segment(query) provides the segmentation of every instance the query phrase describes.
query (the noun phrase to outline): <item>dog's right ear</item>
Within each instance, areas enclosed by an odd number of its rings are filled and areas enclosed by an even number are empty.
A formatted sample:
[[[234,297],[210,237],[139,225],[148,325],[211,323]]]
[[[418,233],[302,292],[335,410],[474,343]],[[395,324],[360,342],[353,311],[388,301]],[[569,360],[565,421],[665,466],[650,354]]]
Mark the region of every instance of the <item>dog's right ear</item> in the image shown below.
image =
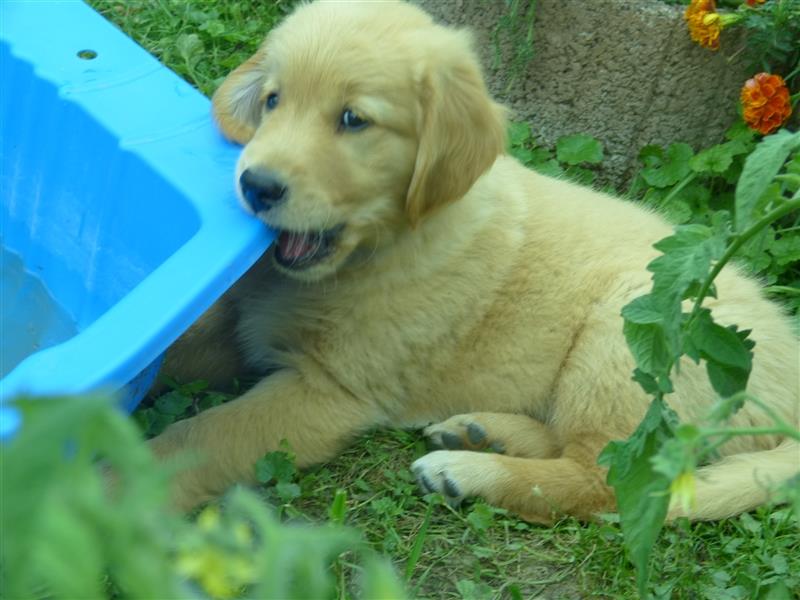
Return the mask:
[[[264,63],[265,54],[262,47],[254,55],[229,74],[214,94],[212,99],[213,113],[215,119],[225,137],[244,145],[252,138],[259,123],[262,110],[260,99],[262,91],[262,86],[266,75]]]

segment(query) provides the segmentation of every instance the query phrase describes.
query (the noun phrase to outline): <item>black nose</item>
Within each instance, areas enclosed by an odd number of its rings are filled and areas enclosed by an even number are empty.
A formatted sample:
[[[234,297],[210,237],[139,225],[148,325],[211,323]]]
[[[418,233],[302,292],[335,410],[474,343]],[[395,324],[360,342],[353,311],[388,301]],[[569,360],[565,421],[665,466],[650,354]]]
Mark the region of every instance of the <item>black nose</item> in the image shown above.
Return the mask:
[[[266,169],[256,167],[247,169],[241,174],[239,183],[244,198],[255,213],[268,210],[285,198],[287,194],[287,188],[276,174]]]

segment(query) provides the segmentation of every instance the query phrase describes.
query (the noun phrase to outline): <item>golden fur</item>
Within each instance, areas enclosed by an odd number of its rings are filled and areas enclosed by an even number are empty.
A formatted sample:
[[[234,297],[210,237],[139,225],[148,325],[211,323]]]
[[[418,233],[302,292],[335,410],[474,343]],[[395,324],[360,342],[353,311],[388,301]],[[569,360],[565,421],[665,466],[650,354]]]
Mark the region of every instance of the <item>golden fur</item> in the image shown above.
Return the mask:
[[[258,216],[277,230],[308,231],[344,224],[332,255],[302,271],[277,266],[271,250],[172,350],[166,366],[177,377],[228,380],[245,368],[272,373],[235,401],[174,425],[152,443],[160,456],[186,450],[202,459],[176,481],[176,502],[184,508],[206,500],[236,481],[252,481],[254,462],[287,438],[301,467],[332,459],[355,435],[379,426],[424,427],[432,441],[453,449],[431,452],[413,465],[423,485],[459,499],[477,495],[540,523],[562,512],[585,518],[615,506],[596,456],[609,440],[627,437],[642,418],[649,400],[631,377],[634,365],[622,335],[621,307],[650,288],[646,265],[658,254],[651,245],[672,231],[662,218],[626,201],[530,171],[504,154],[504,111],[489,98],[467,33],[435,25],[425,13],[405,3],[315,3],[301,6],[269,35],[258,52],[228,77],[214,97],[215,116],[225,135],[245,145],[236,175],[257,165],[281,174],[290,190],[288,200]],[[758,285],[728,267],[717,280],[719,300],[707,301],[719,322],[752,329],[757,344],[749,389],[789,422],[798,424],[798,342],[780,308],[762,298]],[[798,472],[798,444],[769,436],[734,438],[722,448],[723,459],[700,471],[694,518],[721,518],[766,502],[770,487]],[[702,366],[684,363],[668,401],[686,421],[700,419],[715,398]],[[733,426],[765,425],[766,415],[750,404],[731,419]],[[363,131],[342,131],[337,125],[345,108],[370,121]],[[273,91],[281,94],[277,108],[265,112],[264,100]],[[487,445],[505,453],[476,452]]]

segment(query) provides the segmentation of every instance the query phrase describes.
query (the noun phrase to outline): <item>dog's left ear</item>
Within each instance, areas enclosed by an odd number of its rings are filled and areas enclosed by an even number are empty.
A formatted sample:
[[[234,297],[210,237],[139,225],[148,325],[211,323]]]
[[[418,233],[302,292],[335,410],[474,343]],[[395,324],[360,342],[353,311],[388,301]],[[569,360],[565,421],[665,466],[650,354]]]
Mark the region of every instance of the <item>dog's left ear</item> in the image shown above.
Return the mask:
[[[471,35],[466,31],[447,30],[446,35],[434,37],[442,43],[430,50],[430,59],[423,64],[418,75],[421,103],[421,113],[418,125],[419,142],[415,166],[406,201],[406,210],[412,224],[416,224],[422,216],[437,207],[461,198],[504,151],[506,135],[505,109],[491,100],[486,88],[478,61],[472,48]]]
[[[264,80],[266,76],[264,64],[265,55],[262,47],[255,54],[229,74],[213,95],[212,102],[214,117],[225,137],[241,144],[247,143],[253,136],[259,124],[262,110],[260,99]]]

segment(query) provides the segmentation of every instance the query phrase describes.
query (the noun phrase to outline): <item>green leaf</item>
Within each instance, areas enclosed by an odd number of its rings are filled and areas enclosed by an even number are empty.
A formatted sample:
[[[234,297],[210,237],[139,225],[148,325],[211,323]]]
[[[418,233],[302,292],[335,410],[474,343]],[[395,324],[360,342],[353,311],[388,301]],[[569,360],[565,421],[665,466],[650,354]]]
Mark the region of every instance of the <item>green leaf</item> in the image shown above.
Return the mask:
[[[734,156],[745,152],[744,144],[734,141],[710,147],[700,152],[690,160],[690,165],[693,171],[700,173],[708,173],[717,174],[724,173],[730,166],[733,161]]]
[[[224,394],[218,393],[207,393],[198,403],[198,409],[202,411],[222,404],[230,398],[230,397]]]
[[[729,397],[745,389],[752,366],[752,349],[755,343],[747,338],[749,331],[737,331],[736,326],[724,327],[715,323],[708,309],[702,309],[695,319],[688,323],[687,336],[701,358],[706,361],[706,369],[713,388],[723,398]]]
[[[549,161],[554,161],[553,154],[551,150],[541,147],[531,148],[531,160],[534,165],[537,165],[545,163]]]
[[[633,380],[637,382],[643,388],[645,392],[651,395],[656,395],[661,391],[656,378],[636,367],[633,374]]]
[[[176,47],[180,55],[189,69],[193,69],[202,56],[203,52],[203,43],[197,34],[193,33],[189,34],[182,34],[178,36],[175,42]]]
[[[674,234],[657,242],[654,247],[665,254],[650,262],[647,268],[654,274],[653,279],[654,283],[652,294],[661,311],[668,307],[672,312],[679,308],[679,303],[684,297],[685,290],[695,282],[704,280],[708,273],[712,262],[719,259],[725,251],[725,237],[708,227],[697,224],[677,226]]]
[[[256,462],[255,468],[256,472],[256,480],[261,483],[268,484],[274,480],[278,483],[290,483],[296,474],[296,469],[288,453],[283,451],[275,451],[267,454]]]
[[[561,162],[570,165],[577,165],[583,163],[595,164],[600,163],[603,159],[603,147],[601,142],[591,136],[583,134],[576,134],[562,137],[557,141],[556,148],[557,159]]]
[[[661,188],[675,185],[689,174],[691,170],[690,162],[694,154],[692,148],[686,143],[676,143],[669,146],[665,153],[659,147],[649,146],[642,150],[640,157],[647,166],[641,170],[641,174],[649,185]]]
[[[771,250],[776,262],[780,266],[785,266],[794,263],[800,262],[800,235],[783,236],[771,245]]]
[[[687,332],[695,346],[699,349],[704,359],[728,366],[735,367],[749,371],[752,366],[752,353],[745,342],[744,338],[737,334],[735,326],[731,328],[724,327],[714,322],[711,315],[711,311],[707,309],[701,309],[700,313],[692,322]]]
[[[526,147],[513,146],[509,149],[509,153],[521,163],[526,166],[531,166],[534,160],[534,155],[532,150]]]
[[[476,583],[466,579],[462,579],[456,582],[456,590],[460,593],[462,600],[488,600],[494,596],[494,594],[491,587],[485,583],[482,582]]]
[[[183,414],[192,404],[192,398],[184,396],[181,392],[176,390],[166,393],[155,400],[155,408],[162,413],[175,416]]]
[[[682,473],[695,471],[695,460],[692,443],[696,441],[697,429],[689,430],[694,432],[694,438],[687,441],[678,438],[686,435],[681,436],[682,429],[686,428],[686,425],[679,425],[675,432],[676,437],[666,440],[652,457],[650,461],[654,472],[659,473],[671,482]]]
[[[199,26],[200,31],[205,31],[212,37],[219,37],[223,35],[226,31],[225,25],[220,20],[216,19],[212,19],[204,22]]]
[[[478,532],[483,532],[490,528],[494,519],[494,513],[490,507],[484,503],[476,503],[467,517],[467,520],[474,530]]]
[[[775,573],[783,575],[789,573],[788,563],[785,556],[781,554],[778,554],[773,556],[770,562]]]
[[[621,313],[624,319],[633,323],[642,324],[663,323],[663,315],[654,304],[652,296],[648,295],[639,296],[629,303],[623,308]]]
[[[683,224],[689,222],[693,214],[693,213],[691,208],[687,202],[678,198],[677,197],[663,207],[662,213],[668,221],[674,224]]]
[[[761,273],[769,268],[773,261],[773,249],[776,243],[775,236],[775,230],[771,227],[766,227],[756,234],[739,249],[738,256],[754,274]]]
[[[623,332],[630,350],[634,357],[637,365],[642,371],[653,376],[668,376],[673,362],[673,353],[670,349],[670,345],[665,334],[663,327],[657,324],[641,324],[625,321],[623,327]]]
[[[596,174],[592,171],[583,167],[569,166],[565,171],[565,176],[570,180],[582,185],[589,186],[593,183],[596,178]]]
[[[795,149],[800,147],[800,132],[792,133],[783,129],[776,133],[765,137],[747,158],[735,192],[735,223],[736,231],[740,232],[746,229],[758,219],[754,209],[764,193],[780,170],[790,153]]]
[[[275,489],[278,495],[284,503],[288,503],[300,496],[301,492],[299,485],[284,481],[280,481],[275,485]]]
[[[693,224],[676,227],[674,234],[657,242],[654,247],[664,253],[649,263],[647,267],[653,273],[652,308],[664,317],[659,330],[653,329],[656,325],[650,325],[650,331],[636,331],[632,329],[626,335],[629,345],[636,341],[640,353],[634,352],[640,367],[651,374],[668,376],[669,371],[664,372],[661,363],[656,366],[659,370],[653,371],[639,362],[646,343],[652,344],[654,351],[661,351],[656,360],[661,361],[666,353],[669,357],[669,369],[683,347],[680,341],[681,303],[686,297],[687,290],[696,288],[698,282],[703,281],[708,274],[712,261],[719,259],[725,251],[725,235],[703,225]]]
[[[542,163],[534,163],[532,166],[537,172],[547,176],[556,177],[563,176],[564,170],[554,158]]]
[[[424,519],[415,537],[414,543],[407,559],[405,571],[405,578],[406,582],[410,581],[420,557],[423,549],[431,519],[434,503],[429,501],[426,511]]]
[[[759,595],[759,598],[766,600],[791,600],[796,597],[788,587],[784,581],[778,580],[766,587],[763,593]]]
[[[531,139],[531,133],[530,124],[523,122],[513,122],[508,125],[508,142],[511,148],[522,146]]]
[[[652,549],[663,525],[670,499],[669,488],[672,480],[655,470],[651,460],[666,441],[672,438],[678,424],[677,416],[660,398],[656,398],[651,404],[642,422],[633,434],[625,442],[615,441],[605,447],[598,460],[599,464],[609,467],[607,481],[615,490],[623,537],[629,560],[635,565],[640,596],[645,597],[649,576],[649,562]]]
[[[332,503],[329,509],[328,514],[330,521],[336,524],[344,524],[347,507],[347,494],[345,489],[337,489]]]
[[[177,420],[175,415],[171,415],[155,411],[151,415],[152,418],[145,432],[148,437],[153,437],[160,434]]]
[[[732,396],[746,388],[749,375],[749,371],[736,367],[717,363],[710,361],[706,361],[706,370],[713,388],[722,397],[728,397]]]
[[[747,126],[747,124],[742,120],[738,120],[726,131],[725,135],[726,139],[738,141],[748,146],[752,146],[753,141],[755,137],[755,132]]]
[[[205,390],[209,387],[209,383],[204,380],[196,380],[189,383],[183,384],[176,388],[183,394],[187,396],[194,396],[201,392]]]

